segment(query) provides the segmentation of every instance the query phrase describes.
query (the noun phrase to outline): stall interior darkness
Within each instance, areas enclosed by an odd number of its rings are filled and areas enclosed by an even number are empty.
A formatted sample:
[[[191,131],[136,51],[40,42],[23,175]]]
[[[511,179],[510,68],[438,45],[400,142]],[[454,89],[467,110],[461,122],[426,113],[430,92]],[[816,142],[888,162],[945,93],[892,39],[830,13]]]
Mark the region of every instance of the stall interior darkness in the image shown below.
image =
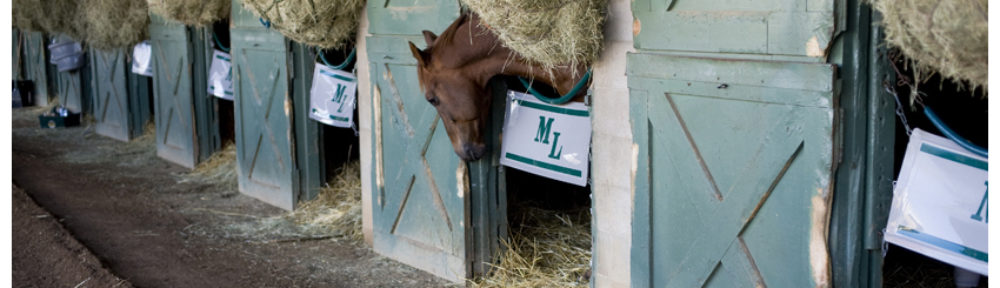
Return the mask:
[[[360,160],[359,145],[359,138],[354,129],[350,128],[341,128],[323,124],[319,124],[322,137],[321,142],[323,146],[322,155],[324,162],[325,179],[332,179],[343,165]],[[319,51],[331,65],[337,65],[346,60],[351,51],[353,44],[347,44],[345,49],[336,50],[332,49],[324,50]],[[354,108],[353,120],[355,127],[359,127],[358,119],[359,117],[357,108]],[[350,72],[354,71],[355,63],[352,62],[342,70]],[[324,65],[323,61],[316,53],[315,60],[318,65]]]
[[[982,87],[973,88],[969,85],[961,86],[950,80],[944,80],[937,74],[918,85],[919,91],[924,94],[921,101],[926,107],[931,107],[941,120],[959,135],[981,147],[988,147],[988,101],[987,94]],[[887,287],[911,287],[918,285],[925,287],[954,287],[953,266],[925,256],[901,247],[890,244],[883,265],[883,284]],[[899,72],[894,87],[902,102],[907,122],[911,128],[918,128],[943,137],[944,134],[937,129],[924,114],[919,104],[909,105],[910,86],[906,82],[915,82],[912,66],[906,64],[909,60],[898,56],[898,51],[890,52],[890,59],[896,58],[893,64]],[[894,156],[894,178],[898,178],[909,137],[899,116],[895,116],[896,120]],[[988,287],[988,277],[980,277],[979,287]]]
[[[235,139],[235,124],[234,101],[223,99],[209,95],[215,103],[215,113],[218,120],[218,129],[220,137],[220,148],[230,143],[234,143]],[[227,49],[232,47],[230,38],[229,23],[228,19],[215,22],[211,27],[214,37],[218,37],[218,41],[222,43]],[[211,39],[212,46],[219,50],[222,50],[215,41],[215,39]]]
[[[591,187],[589,183],[583,187],[539,176],[510,167],[503,167],[506,179],[507,210],[509,230],[517,231],[522,223],[529,222],[526,218],[527,209],[538,208],[555,213],[574,215],[581,213],[588,213],[591,208]],[[554,98],[558,97],[557,91],[551,87],[535,81],[532,87],[544,96]],[[516,77],[503,76],[502,81],[510,89],[523,92],[527,90]],[[491,109],[495,113],[503,113],[504,109]],[[591,217],[582,217],[584,221],[590,222]],[[494,97],[506,97],[506,95],[494,95]]]

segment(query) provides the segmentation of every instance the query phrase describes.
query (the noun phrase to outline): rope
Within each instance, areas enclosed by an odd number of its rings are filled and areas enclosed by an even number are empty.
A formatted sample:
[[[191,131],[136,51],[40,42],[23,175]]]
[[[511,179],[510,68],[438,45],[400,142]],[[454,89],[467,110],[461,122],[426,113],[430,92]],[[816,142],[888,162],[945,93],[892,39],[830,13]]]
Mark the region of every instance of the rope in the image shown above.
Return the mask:
[[[216,45],[219,49],[226,53],[229,53],[230,51],[231,50],[223,45],[215,32],[216,31],[212,31],[212,35]]]
[[[576,94],[582,89],[589,80],[592,72],[588,69],[585,75],[581,79],[568,93],[557,98],[552,98],[546,97],[542,95],[537,91],[533,89],[528,81],[522,77],[518,77],[521,83],[525,86],[529,93],[539,100],[545,103],[558,105],[566,103],[573,99]]]
[[[946,125],[941,120],[928,106],[924,106],[924,113],[932,123],[936,127],[948,138],[967,150],[981,157],[988,158],[987,149],[981,147],[974,144],[957,134]]]
[[[324,53],[317,47],[317,54],[319,54],[321,60],[325,65],[337,70],[342,70],[350,64],[354,60],[355,56],[356,48],[352,48],[352,50],[346,59],[340,64],[335,66],[330,64],[325,57]]]

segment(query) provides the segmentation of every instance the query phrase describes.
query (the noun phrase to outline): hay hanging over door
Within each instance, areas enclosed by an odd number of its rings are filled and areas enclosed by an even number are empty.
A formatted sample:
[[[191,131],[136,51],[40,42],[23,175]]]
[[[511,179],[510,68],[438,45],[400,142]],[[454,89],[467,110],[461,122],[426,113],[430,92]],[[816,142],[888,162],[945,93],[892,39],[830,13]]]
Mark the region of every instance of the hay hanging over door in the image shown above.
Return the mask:
[[[88,45],[100,49],[106,49],[130,47],[148,38],[147,28],[149,23],[148,6],[144,1],[128,0],[85,0],[80,3],[85,3],[83,15],[87,24],[87,34],[86,41]]]
[[[298,42],[323,48],[342,48],[348,41],[353,39],[365,1],[361,0],[244,0],[244,7],[252,12],[257,16],[271,23],[272,27],[291,39]]]
[[[461,0],[474,12],[494,31],[507,47],[517,52],[527,59],[547,67],[581,63],[591,64],[597,60],[603,43],[603,25],[606,19],[607,0],[551,0],[547,1],[529,0]]]
[[[231,4],[230,0],[147,0],[150,11],[167,19],[173,20],[184,24],[199,27],[211,24],[219,20],[229,18]]]
[[[80,11],[84,1],[68,0],[14,0],[12,3],[12,13],[14,25],[22,29],[46,33],[55,35],[60,34],[67,36],[78,41],[84,41],[86,38],[86,23]]]
[[[884,17],[882,24],[886,31],[886,40],[891,46],[900,48],[905,55],[914,60],[920,76],[925,79],[935,72],[955,80],[968,81],[973,87],[980,86],[987,88],[988,83],[988,33],[987,0],[868,0]]]
[[[13,20],[15,27],[54,35],[61,34],[99,49],[109,49],[123,47],[129,47],[146,39],[149,20],[146,2],[131,0],[13,0]]]

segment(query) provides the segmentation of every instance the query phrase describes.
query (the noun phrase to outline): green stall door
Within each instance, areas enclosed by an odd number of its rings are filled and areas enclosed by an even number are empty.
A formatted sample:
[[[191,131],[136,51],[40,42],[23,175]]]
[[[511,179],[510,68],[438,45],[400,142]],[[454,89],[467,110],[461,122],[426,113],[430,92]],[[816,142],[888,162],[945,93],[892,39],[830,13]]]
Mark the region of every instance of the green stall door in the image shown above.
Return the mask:
[[[196,165],[198,160],[196,146],[194,97],[193,78],[194,52],[189,44],[192,40],[187,27],[176,23],[169,23],[162,18],[151,15],[150,33],[154,68],[154,101],[156,130],[157,156],[185,167],[192,168]]]
[[[49,74],[48,70],[50,67],[48,63],[46,43],[45,38],[41,32],[27,32],[22,33],[23,39],[23,57],[24,65],[23,78],[33,81],[34,85],[35,105],[43,107],[49,105],[49,98],[51,90],[49,88]]]
[[[128,53],[121,49],[115,49],[107,51],[92,49],[90,53],[90,68],[93,72],[92,83],[94,107],[96,123],[96,133],[122,141],[128,141],[132,138],[131,131],[134,124],[129,121],[129,98],[127,78],[128,68],[126,59]]]
[[[290,72],[294,71],[292,62],[294,58],[290,43],[276,31],[267,29],[248,11],[243,9],[240,1],[233,0],[233,26],[230,31],[234,86],[235,121],[239,186],[241,192],[283,209],[292,210],[298,199],[301,183],[299,177],[300,169],[295,156],[295,140],[294,125],[295,113],[291,88],[293,77]]]
[[[718,60],[639,54],[628,56],[628,70],[634,138],[639,147],[639,163],[636,177],[633,256],[633,285],[637,287],[731,287],[735,286],[814,287],[829,280],[826,246],[827,209],[833,172],[833,66],[826,64]]]
[[[179,23],[168,21],[156,15],[151,15],[150,38],[154,68],[153,83],[157,149],[157,156],[185,167],[194,168],[199,162],[209,158],[214,151],[211,140],[216,130],[209,125],[213,122],[214,112],[208,104],[206,87],[207,77],[204,50],[205,40],[199,28],[187,27]]]
[[[426,103],[419,87],[416,71],[416,62],[409,50],[407,41],[412,41],[422,48],[425,44],[420,31],[429,30],[439,34],[459,15],[460,9],[457,1],[410,1],[393,0],[385,2],[369,2],[367,8],[372,36],[367,38],[368,62],[359,64],[369,66],[372,91],[358,94],[373,96],[373,178],[376,183],[372,183],[374,251],[451,281],[460,282],[471,275],[475,254],[472,211],[472,197],[482,190],[480,174],[470,175],[468,167],[455,155],[442,122],[433,106]],[[471,162],[468,166],[483,166]]]
[[[60,104],[75,113],[84,113],[86,108],[85,99],[83,94],[82,79],[83,73],[79,70],[64,72],[56,72],[56,76],[57,86]],[[48,67],[51,69],[56,69],[55,65]],[[80,69],[87,69],[87,67],[84,67]]]

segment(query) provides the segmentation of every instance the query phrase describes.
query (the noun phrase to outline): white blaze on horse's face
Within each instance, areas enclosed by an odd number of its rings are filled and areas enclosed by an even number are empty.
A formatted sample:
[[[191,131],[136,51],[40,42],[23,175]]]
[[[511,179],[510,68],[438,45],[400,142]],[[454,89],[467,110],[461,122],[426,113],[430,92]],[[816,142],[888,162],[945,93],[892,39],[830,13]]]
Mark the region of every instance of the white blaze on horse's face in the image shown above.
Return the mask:
[[[434,106],[443,122],[455,152],[462,160],[473,161],[480,159],[486,152],[486,146],[484,142],[482,133],[485,129],[485,120],[489,112],[490,96],[477,77],[459,68],[446,68],[432,57],[433,42],[437,37],[428,31],[423,31],[429,47],[421,52],[414,44],[410,43],[411,52],[418,62],[418,78],[427,101]]]

